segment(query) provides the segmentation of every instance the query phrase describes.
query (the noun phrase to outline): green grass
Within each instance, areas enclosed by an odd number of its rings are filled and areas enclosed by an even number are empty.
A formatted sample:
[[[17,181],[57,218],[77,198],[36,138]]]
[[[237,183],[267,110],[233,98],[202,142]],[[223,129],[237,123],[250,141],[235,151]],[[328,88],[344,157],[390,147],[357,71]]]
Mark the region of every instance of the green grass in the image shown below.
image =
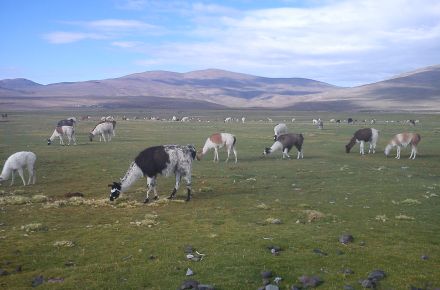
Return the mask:
[[[215,285],[217,289],[257,289],[261,284],[260,272],[269,269],[282,278],[281,289],[289,289],[301,275],[318,275],[326,281],[319,289],[339,289],[348,284],[360,289],[357,281],[376,269],[383,269],[388,275],[379,285],[379,289],[408,289],[410,285],[440,287],[440,132],[439,115],[370,114],[303,113],[275,111],[250,111],[244,113],[250,121],[245,124],[226,124],[221,121],[227,116],[239,117],[244,112],[236,111],[182,112],[178,115],[196,115],[212,122],[188,123],[135,120],[118,122],[114,139],[111,143],[88,142],[87,134],[97,121],[84,121],[78,124],[77,146],[63,147],[56,142],[48,147],[46,141],[58,120],[71,115],[91,114],[97,120],[100,112],[75,112],[9,113],[10,121],[0,123],[0,159],[3,164],[7,157],[16,151],[29,150],[37,154],[37,185],[23,187],[19,176],[12,188],[7,181],[0,188],[0,198],[9,198],[12,194],[29,198],[42,194],[50,198],[47,202],[37,197],[34,202],[0,205],[0,268],[13,274],[0,277],[0,287],[8,289],[30,288],[33,277],[64,277],[64,283],[42,284],[40,289],[177,289],[185,279],[186,268],[190,267],[196,274],[193,278],[203,283]],[[193,167],[193,199],[190,203],[174,202],[152,205],[141,204],[113,206],[108,202],[98,202],[109,195],[108,184],[121,178],[136,155],[146,147],[161,144],[195,144],[199,149],[210,134],[218,131],[234,133],[237,137],[238,164],[212,163],[212,151]],[[311,125],[311,119],[319,115],[325,120],[347,118],[389,120],[420,119],[421,123],[415,128],[398,123],[373,125],[381,131],[376,155],[359,156],[357,145],[349,155],[344,150],[354,131],[363,125],[337,125],[326,122],[324,131]],[[272,144],[273,125],[293,117],[298,121],[288,124],[290,131],[301,132],[305,135],[303,160],[281,160],[281,152],[262,158],[263,149]],[[402,151],[402,159],[386,158],[382,151],[391,136],[404,131],[417,131],[422,137],[417,160],[408,160],[409,150]],[[62,199],[67,192],[82,192],[87,200],[99,200],[91,205],[46,206]],[[125,194],[129,201],[143,201],[146,181],[140,180]],[[174,184],[174,178],[158,177],[158,188],[161,198],[168,196]],[[206,256],[199,262],[186,260],[184,249],[186,245],[191,245]],[[157,214],[156,224],[149,227],[132,224],[145,218],[145,214]],[[351,233],[356,240],[345,247],[338,242],[339,235]],[[271,244],[280,246],[283,250],[279,256],[274,256],[265,248]],[[28,232],[20,227],[40,223],[44,230]],[[320,211],[324,216],[309,222],[308,210]],[[168,110],[147,113],[170,117],[177,114]],[[56,241],[73,241],[74,247],[54,246]],[[352,268],[356,273],[346,277],[339,273],[343,268]],[[282,224],[266,224],[268,218],[279,218]],[[186,193],[183,185],[176,196],[183,201]],[[312,252],[316,247],[329,254],[323,257]],[[143,114],[132,111],[113,114],[133,116]],[[266,117],[274,118],[274,124],[257,121]],[[13,273],[16,265],[23,265],[22,273]],[[227,154],[221,149],[220,157],[223,161]],[[403,215],[414,219],[408,220],[395,218]],[[73,261],[75,266],[64,266],[67,261]],[[422,255],[430,256],[428,260],[421,260]]]

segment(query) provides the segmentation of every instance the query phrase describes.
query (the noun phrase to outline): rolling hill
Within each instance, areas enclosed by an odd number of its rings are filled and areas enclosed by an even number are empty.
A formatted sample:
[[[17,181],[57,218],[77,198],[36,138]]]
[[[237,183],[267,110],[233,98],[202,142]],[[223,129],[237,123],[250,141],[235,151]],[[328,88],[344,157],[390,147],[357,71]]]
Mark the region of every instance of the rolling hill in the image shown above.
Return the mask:
[[[21,108],[25,109],[83,107],[142,108],[182,108],[205,109],[238,108],[280,108],[302,110],[415,110],[440,110],[440,65],[428,67],[404,74],[379,82],[351,88],[344,88],[305,78],[267,78],[215,69],[211,69],[182,73],[163,71],[152,71],[128,75],[119,78],[78,82],[58,83],[43,85],[24,79],[14,79],[0,80],[0,106],[7,108]]]

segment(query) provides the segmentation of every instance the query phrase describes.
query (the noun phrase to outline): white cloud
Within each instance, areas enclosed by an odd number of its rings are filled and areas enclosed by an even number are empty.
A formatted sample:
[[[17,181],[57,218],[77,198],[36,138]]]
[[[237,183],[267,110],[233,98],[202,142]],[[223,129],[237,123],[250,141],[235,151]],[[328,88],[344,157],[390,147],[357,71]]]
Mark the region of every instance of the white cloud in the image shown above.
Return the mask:
[[[45,35],[44,36],[45,39],[51,43],[56,44],[63,44],[76,42],[81,40],[92,39],[102,39],[106,38],[105,36],[93,33],[70,32],[65,32],[59,31],[57,32],[52,32]]]
[[[133,41],[115,41],[111,43],[114,46],[122,48],[134,48],[139,46],[143,44],[141,42]]]

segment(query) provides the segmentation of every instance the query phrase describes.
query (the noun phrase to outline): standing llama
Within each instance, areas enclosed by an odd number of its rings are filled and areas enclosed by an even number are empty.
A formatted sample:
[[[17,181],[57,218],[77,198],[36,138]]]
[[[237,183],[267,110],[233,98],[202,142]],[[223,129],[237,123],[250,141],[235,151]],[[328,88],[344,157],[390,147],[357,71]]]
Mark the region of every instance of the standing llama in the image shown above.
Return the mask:
[[[23,173],[23,170],[26,166],[29,174],[28,186],[31,182],[31,180],[34,185],[36,181],[36,176],[34,166],[36,159],[36,155],[32,152],[24,151],[20,151],[22,152],[17,152],[11,155],[6,161],[3,168],[2,172],[0,176],[0,182],[10,179],[9,178],[12,174],[12,180],[10,185],[12,186],[14,182],[14,175],[17,170],[22,179],[24,187],[26,184]]]
[[[110,142],[112,138],[112,134],[113,136],[115,135],[114,130],[116,126],[116,121],[112,120],[114,121],[104,121],[97,124],[94,128],[89,134],[89,140],[92,141],[94,136],[99,135],[101,143],[102,139],[106,142]],[[106,140],[106,136],[107,134],[107,138]]]
[[[114,182],[108,186],[111,187],[110,198],[110,202],[117,198],[121,193],[125,191],[140,178],[143,176],[147,178],[148,189],[144,203],[149,203],[149,194],[152,190],[155,196],[154,199],[158,200],[158,195],[156,187],[156,178],[158,174],[168,176],[174,173],[176,182],[173,190],[171,194],[168,198],[170,199],[174,198],[179,187],[181,178],[185,179],[187,187],[187,201],[191,200],[191,184],[192,162],[196,156],[196,150],[193,145],[162,145],[148,148],[139,153],[130,166],[124,177],[118,182]]]
[[[263,155],[267,155],[273,153],[274,151],[281,150],[283,155],[283,160],[285,157],[290,158],[290,156],[288,153],[294,145],[298,150],[297,155],[297,159],[303,158],[303,151],[302,149],[304,138],[302,134],[297,134],[291,133],[289,134],[285,134],[278,136],[274,144],[269,148],[265,148]]]
[[[360,154],[364,156],[364,146],[365,142],[370,142],[368,154],[369,153],[375,153],[376,146],[379,136],[379,131],[373,128],[364,128],[356,131],[350,141],[345,147],[346,147],[346,153],[349,153],[352,148],[356,143],[360,143]]]
[[[396,159],[400,159],[401,148],[404,147],[406,148],[409,144],[411,147],[411,153],[409,159],[414,159],[416,158],[417,150],[417,146],[421,139],[421,136],[417,133],[402,133],[395,135],[390,141],[386,147],[384,152],[386,156],[388,156],[392,148],[397,147],[397,152]]]
[[[49,145],[51,145],[55,138],[59,137],[60,141],[60,144],[64,146],[63,136],[67,136],[68,140],[68,144],[69,146],[72,140],[73,140],[75,146],[76,144],[75,129],[75,121],[71,119],[65,119],[67,120],[63,120],[59,121],[53,133],[49,139],[47,139],[48,146]]]
[[[235,147],[236,141],[236,137],[229,133],[216,133],[208,137],[201,152],[198,152],[197,157],[198,160],[201,160],[204,155],[211,149],[214,149],[214,162],[219,161],[218,149],[226,145],[227,153],[227,158],[224,162],[228,162],[230,155],[231,151],[233,151],[235,158],[235,163],[237,163],[237,153]]]
[[[274,128],[274,137],[273,139],[275,142],[278,137],[279,136],[283,134],[287,134],[288,133],[288,129],[285,123],[278,123]]]

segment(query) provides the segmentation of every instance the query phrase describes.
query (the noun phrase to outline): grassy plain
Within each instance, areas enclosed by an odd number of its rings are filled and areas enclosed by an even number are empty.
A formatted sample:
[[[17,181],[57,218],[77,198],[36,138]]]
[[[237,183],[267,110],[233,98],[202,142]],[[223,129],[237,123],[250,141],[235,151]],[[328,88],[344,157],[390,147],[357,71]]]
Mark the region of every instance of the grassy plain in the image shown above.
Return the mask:
[[[11,289],[30,288],[33,277],[43,275],[46,282],[38,287],[44,289],[176,289],[184,282],[186,269],[191,268],[196,274],[191,278],[220,289],[256,289],[262,285],[260,271],[270,270],[282,278],[281,289],[289,289],[301,275],[318,275],[325,281],[318,289],[342,289],[345,284],[360,289],[358,280],[366,277],[371,270],[382,269],[388,276],[379,283],[378,289],[409,289],[410,285],[421,287],[440,287],[440,115],[309,113],[270,111],[203,111],[199,112],[180,112],[180,116],[198,116],[205,121],[188,123],[142,120],[118,121],[116,135],[111,143],[88,142],[87,134],[104,112],[53,112],[31,113],[9,112],[9,122],[0,122],[0,159],[3,164],[7,157],[16,151],[29,150],[37,154],[37,185],[23,187],[19,178],[11,188],[8,181],[0,187],[0,268],[9,272],[8,276],[0,276],[0,288]],[[107,184],[122,177],[135,156],[146,147],[161,144],[195,144],[199,149],[211,132],[231,132],[237,136],[238,163],[212,163],[212,151],[201,162],[195,161],[193,168],[193,200],[189,202],[160,202],[150,206],[141,204],[145,194],[145,180],[139,180],[115,206],[106,200],[109,194]],[[304,133],[304,160],[281,160],[281,152],[262,158],[263,148],[272,145],[273,125],[285,119],[291,131]],[[329,118],[344,119],[378,119],[374,127],[380,130],[378,149],[375,155],[358,156],[358,146],[349,154],[345,154],[344,147],[355,130],[365,125],[329,124]],[[78,146],[61,147],[57,142],[48,147],[46,141],[58,120],[73,115],[80,116],[89,113],[94,120],[79,122],[77,132]],[[408,160],[409,150],[403,150],[401,160],[384,157],[383,150],[391,136],[404,131],[418,131],[422,137],[417,160]],[[169,195],[175,179],[158,177],[158,188],[162,199]],[[186,260],[184,250],[188,244],[207,256],[198,262]],[[82,192],[89,205],[80,200],[67,204],[64,194],[68,192]],[[420,119],[420,123],[415,128],[399,123],[384,124],[384,120]],[[245,124],[221,122],[224,117],[245,115],[248,120]],[[345,233],[353,234],[354,242],[348,245],[339,244],[338,237]],[[153,225],[136,225],[147,214],[157,215]],[[325,121],[323,131],[311,125],[311,118],[319,116]],[[273,256],[267,248],[270,244],[282,247],[281,255]],[[22,226],[41,223],[41,230],[27,232]],[[113,115],[142,116],[147,114],[132,112],[112,112]],[[147,112],[169,118],[175,113],[167,111]],[[48,283],[47,279],[53,277],[64,278],[63,283]],[[345,276],[339,272],[345,268],[353,269],[354,274]],[[73,241],[73,247],[53,244],[61,241]],[[183,186],[178,193],[178,201],[186,198]],[[281,224],[267,224],[269,218],[281,219]],[[43,195],[49,199],[43,202],[32,196]],[[15,204],[13,195],[25,198]],[[314,249],[320,249],[327,256],[314,253]],[[261,122],[270,116],[275,123]],[[22,265],[22,272],[13,272],[18,265]],[[219,156],[223,161],[226,155],[223,149]]]

